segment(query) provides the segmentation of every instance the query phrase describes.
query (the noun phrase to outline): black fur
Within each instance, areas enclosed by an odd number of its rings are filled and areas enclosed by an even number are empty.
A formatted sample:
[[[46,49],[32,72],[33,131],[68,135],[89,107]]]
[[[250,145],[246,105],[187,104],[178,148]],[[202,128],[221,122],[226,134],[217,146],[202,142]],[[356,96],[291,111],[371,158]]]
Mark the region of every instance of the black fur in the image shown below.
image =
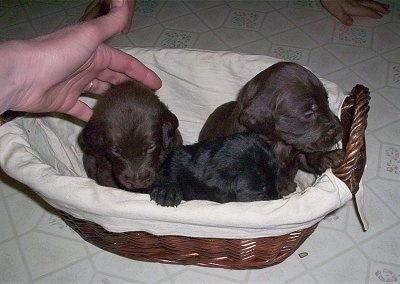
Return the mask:
[[[151,199],[161,206],[178,206],[182,200],[208,200],[223,203],[236,201],[243,202],[278,199],[280,195],[278,191],[278,163],[274,155],[263,139],[254,133],[236,133],[236,134],[190,145],[184,145],[174,149],[162,165],[150,190]]]

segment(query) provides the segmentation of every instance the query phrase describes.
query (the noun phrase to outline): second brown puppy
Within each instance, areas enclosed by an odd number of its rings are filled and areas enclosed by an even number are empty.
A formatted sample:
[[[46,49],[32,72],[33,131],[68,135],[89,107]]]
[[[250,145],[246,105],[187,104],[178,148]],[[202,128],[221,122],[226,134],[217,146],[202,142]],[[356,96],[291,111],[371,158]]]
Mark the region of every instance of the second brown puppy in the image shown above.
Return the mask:
[[[149,187],[153,183],[156,173],[165,159],[172,150],[182,144],[182,138],[178,129],[179,123],[177,118],[159,99],[155,92],[137,81],[129,81],[114,86],[103,96],[99,99],[93,110],[93,115],[81,133],[81,141],[83,145],[83,163],[88,176],[101,185],[136,191]]]
[[[199,141],[209,140],[218,137],[230,135],[234,133],[252,131],[260,134],[271,147],[279,162],[280,170],[280,191],[282,195],[286,195],[296,190],[294,179],[298,169],[311,173],[320,174],[329,168],[338,166],[343,159],[344,151],[340,149],[330,150],[343,136],[342,126],[339,120],[329,108],[328,95],[322,83],[312,72],[298,64],[290,62],[279,62],[261,72],[244,85],[239,93],[237,100],[226,103],[218,107],[208,118],[199,135]]]

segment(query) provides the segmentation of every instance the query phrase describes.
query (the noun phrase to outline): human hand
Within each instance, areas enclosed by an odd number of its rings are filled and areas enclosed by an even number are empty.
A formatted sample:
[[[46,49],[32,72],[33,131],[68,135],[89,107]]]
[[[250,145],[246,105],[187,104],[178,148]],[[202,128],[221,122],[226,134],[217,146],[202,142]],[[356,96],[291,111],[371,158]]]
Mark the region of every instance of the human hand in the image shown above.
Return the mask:
[[[112,0],[92,0],[89,4],[85,10],[83,15],[80,19],[80,21],[87,21],[98,17],[107,14],[111,5]],[[128,6],[127,4],[126,9],[128,9],[128,17],[124,27],[121,32],[125,34],[129,33],[131,27],[132,21],[135,5],[135,1],[133,0],[127,0],[128,2]]]
[[[370,0],[320,0],[325,9],[338,19],[342,24],[347,25],[353,25],[353,20],[351,16],[365,16],[370,17],[376,19],[382,18],[386,14],[390,13],[389,5],[380,3],[376,1]]]
[[[0,86],[7,86],[0,95],[0,111],[9,110],[31,112],[59,112],[71,115],[87,122],[92,114],[92,110],[85,104],[79,100],[79,96],[86,90],[96,94],[100,94],[106,91],[110,85],[134,78],[152,88],[157,89],[161,87],[161,80],[156,74],[130,55],[101,43],[105,40],[123,29],[128,18],[127,0],[113,0],[111,10],[107,15],[85,22],[70,26],[50,34],[24,41],[11,41],[0,44]]]

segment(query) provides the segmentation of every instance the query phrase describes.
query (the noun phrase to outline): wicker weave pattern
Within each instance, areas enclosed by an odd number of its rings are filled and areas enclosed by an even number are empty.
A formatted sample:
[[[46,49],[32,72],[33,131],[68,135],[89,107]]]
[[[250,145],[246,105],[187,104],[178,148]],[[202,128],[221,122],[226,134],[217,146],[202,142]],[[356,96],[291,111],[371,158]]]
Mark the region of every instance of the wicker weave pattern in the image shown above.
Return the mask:
[[[367,126],[367,116],[369,109],[369,89],[361,85],[357,85],[352,89],[350,97],[348,97],[343,105],[341,118],[344,128],[343,146],[344,144],[346,151],[344,160],[340,167],[333,169],[333,173],[345,183],[353,194],[357,192],[359,185],[366,163],[365,131]]]
[[[70,215],[60,211],[62,217],[68,225],[78,232],[85,240],[107,251],[135,260],[175,264],[193,265],[234,269],[247,269],[262,268],[280,263],[292,254],[314,231],[317,225],[311,227],[303,230],[280,236],[249,239],[232,239],[200,238],[180,236],[157,236],[144,232],[135,232],[113,233],[107,231],[97,224],[88,221],[76,219]]]
[[[75,230],[87,241],[107,251],[135,260],[175,264],[194,265],[234,269],[249,269],[262,268],[280,263],[292,254],[315,230],[317,224],[303,230],[280,236],[248,239],[231,239],[199,238],[180,236],[157,236],[144,232],[135,232],[113,233],[107,231],[97,224],[84,220],[78,219],[60,210],[60,214],[67,224]],[[333,170],[334,174],[346,183],[353,194],[357,192],[366,161],[366,153],[364,136],[367,123],[367,115],[369,108],[369,89],[361,85],[356,85],[346,99],[343,105],[341,118],[344,129],[343,144],[346,150],[345,158],[341,166]]]

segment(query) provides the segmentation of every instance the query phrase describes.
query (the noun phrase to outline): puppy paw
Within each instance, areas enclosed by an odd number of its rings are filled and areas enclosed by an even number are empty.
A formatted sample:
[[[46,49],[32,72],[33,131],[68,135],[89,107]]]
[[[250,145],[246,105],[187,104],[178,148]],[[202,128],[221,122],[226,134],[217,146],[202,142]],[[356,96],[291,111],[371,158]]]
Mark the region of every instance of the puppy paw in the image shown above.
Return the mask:
[[[150,193],[150,198],[155,201],[157,205],[165,206],[167,207],[171,207],[176,206],[180,204],[183,198],[183,194],[182,194],[181,190],[177,189],[173,187],[164,186],[162,187],[153,187],[153,188]]]
[[[320,174],[329,168],[335,168],[339,166],[342,162],[344,158],[346,152],[342,149],[337,149],[325,153],[322,157],[319,169]]]

